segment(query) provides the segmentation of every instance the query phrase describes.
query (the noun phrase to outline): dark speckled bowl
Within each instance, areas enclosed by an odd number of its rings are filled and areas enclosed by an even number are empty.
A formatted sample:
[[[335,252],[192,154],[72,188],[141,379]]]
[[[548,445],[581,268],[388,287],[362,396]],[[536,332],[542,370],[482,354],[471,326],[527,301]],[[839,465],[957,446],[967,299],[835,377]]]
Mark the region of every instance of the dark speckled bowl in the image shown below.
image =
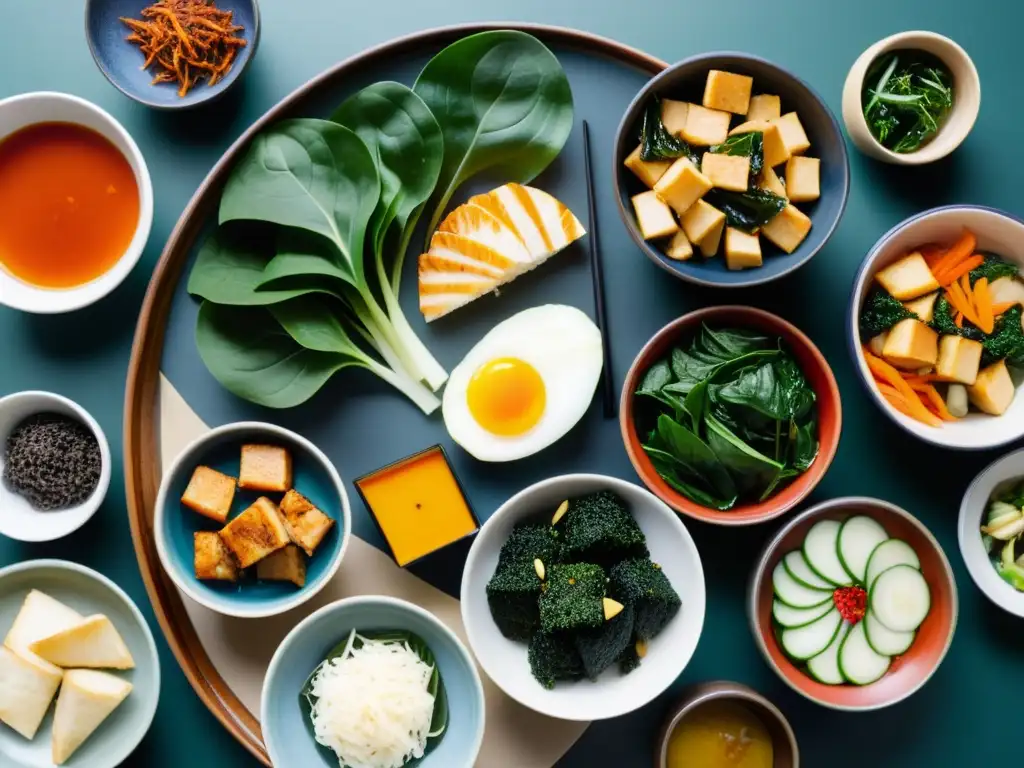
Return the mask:
[[[239,51],[228,75],[212,87],[201,83],[192,88],[184,98],[178,97],[176,84],[151,84],[153,71],[140,69],[145,59],[137,46],[124,40],[130,30],[120,21],[121,17],[141,18],[141,11],[152,4],[153,0],[86,0],[85,26],[89,47],[96,64],[109,81],[125,95],[143,104],[158,109],[170,110],[191,108],[221,96],[239,79],[255,54],[259,39],[259,13],[257,0],[216,0],[217,7],[226,11],[232,11],[235,22],[245,28],[240,34],[249,43]]]
[[[849,168],[845,143],[838,122],[823,100],[805,82],[781,67],[752,55],[733,52],[715,52],[691,57],[671,66],[650,81],[631,102],[619,126],[615,143],[613,176],[620,214],[632,238],[654,263],[679,278],[702,285],[730,288],[751,286],[769,282],[790,273],[808,261],[825,245],[843,215],[849,191]],[[801,203],[798,207],[812,218],[812,230],[793,254],[786,254],[762,238],[764,265],[760,268],[738,271],[728,271],[721,256],[705,261],[699,258],[684,262],[667,258],[657,243],[644,241],[637,226],[630,198],[646,188],[622,163],[638,142],[642,110],[653,95],[700,103],[707,74],[712,68],[754,77],[754,93],[771,93],[781,96],[783,114],[796,110],[811,142],[810,156],[821,158],[821,198],[813,203]]]

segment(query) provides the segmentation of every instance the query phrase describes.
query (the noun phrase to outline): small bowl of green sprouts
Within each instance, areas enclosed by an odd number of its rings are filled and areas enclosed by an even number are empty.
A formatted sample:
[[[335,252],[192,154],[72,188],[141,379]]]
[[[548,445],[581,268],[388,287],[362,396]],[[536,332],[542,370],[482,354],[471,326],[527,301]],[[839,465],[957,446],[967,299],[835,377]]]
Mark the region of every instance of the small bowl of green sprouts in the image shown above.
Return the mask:
[[[862,152],[881,161],[902,165],[918,165],[932,162],[948,155],[960,145],[972,129],[980,108],[980,81],[974,64],[963,48],[949,38],[930,32],[913,31],[896,34],[874,44],[859,57],[849,72],[843,91],[843,118],[851,139]]]

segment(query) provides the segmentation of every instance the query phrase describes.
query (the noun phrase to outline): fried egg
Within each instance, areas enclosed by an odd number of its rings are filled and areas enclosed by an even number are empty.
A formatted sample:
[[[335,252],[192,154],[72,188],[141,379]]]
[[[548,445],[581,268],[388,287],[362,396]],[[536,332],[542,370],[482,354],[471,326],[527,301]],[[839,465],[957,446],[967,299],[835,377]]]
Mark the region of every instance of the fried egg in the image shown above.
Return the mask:
[[[601,332],[586,314],[571,306],[545,305],[520,312],[497,325],[477,343],[451,373],[443,398],[442,413],[450,437],[478,460],[494,462],[509,461],[535,454],[564,436],[584,415],[597,388],[603,364]]]

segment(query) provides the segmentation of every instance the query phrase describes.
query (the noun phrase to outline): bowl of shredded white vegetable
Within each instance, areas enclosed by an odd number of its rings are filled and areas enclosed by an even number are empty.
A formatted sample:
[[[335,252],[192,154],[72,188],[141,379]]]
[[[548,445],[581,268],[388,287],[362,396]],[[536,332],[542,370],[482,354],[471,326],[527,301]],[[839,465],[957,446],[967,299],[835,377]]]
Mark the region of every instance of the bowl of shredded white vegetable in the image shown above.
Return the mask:
[[[319,768],[444,768],[474,765],[484,733],[484,696],[480,678],[469,652],[455,634],[431,613],[406,601],[382,596],[364,596],[339,600],[313,613],[290,632],[273,655],[262,690],[261,721],[265,743],[273,765]]]

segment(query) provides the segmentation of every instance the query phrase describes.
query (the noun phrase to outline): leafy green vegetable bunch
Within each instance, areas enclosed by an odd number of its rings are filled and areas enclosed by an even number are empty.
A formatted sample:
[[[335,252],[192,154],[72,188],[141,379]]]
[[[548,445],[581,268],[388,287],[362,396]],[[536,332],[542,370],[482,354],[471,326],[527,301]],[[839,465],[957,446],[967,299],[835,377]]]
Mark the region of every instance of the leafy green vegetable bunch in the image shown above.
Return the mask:
[[[705,325],[687,348],[674,348],[669,357],[652,364],[635,393],[649,403],[648,413],[638,412],[638,428],[647,435],[643,447],[660,476],[673,488],[698,504],[722,511],[732,508],[740,499],[764,501],[811,466],[819,451],[815,394],[795,360],[782,346],[780,339],[741,329],[713,329]]]
[[[218,381],[238,396],[267,407],[287,408],[308,400],[337,371],[347,367],[365,368],[399,389],[427,414],[439,407],[435,394],[448,376],[415,333],[398,302],[404,258],[422,213],[431,206],[428,239],[456,190],[469,178],[486,171],[506,181],[529,182],[559,154],[572,126],[573,104],[567,77],[553,54],[534,37],[520,32],[500,30],[469,36],[444,49],[424,67],[412,89],[397,82],[376,82],[347,99],[328,120],[298,118],[282,121],[258,135],[227,181],[220,203],[218,227],[202,246],[187,283],[189,292],[202,300],[196,334],[200,357]]]
[[[916,151],[936,134],[952,107],[954,98],[952,76],[939,60],[923,54],[904,52],[898,52],[881,60],[869,71],[866,81],[875,85],[866,87],[863,96],[865,118],[872,133],[882,145],[897,153],[907,153]]]

